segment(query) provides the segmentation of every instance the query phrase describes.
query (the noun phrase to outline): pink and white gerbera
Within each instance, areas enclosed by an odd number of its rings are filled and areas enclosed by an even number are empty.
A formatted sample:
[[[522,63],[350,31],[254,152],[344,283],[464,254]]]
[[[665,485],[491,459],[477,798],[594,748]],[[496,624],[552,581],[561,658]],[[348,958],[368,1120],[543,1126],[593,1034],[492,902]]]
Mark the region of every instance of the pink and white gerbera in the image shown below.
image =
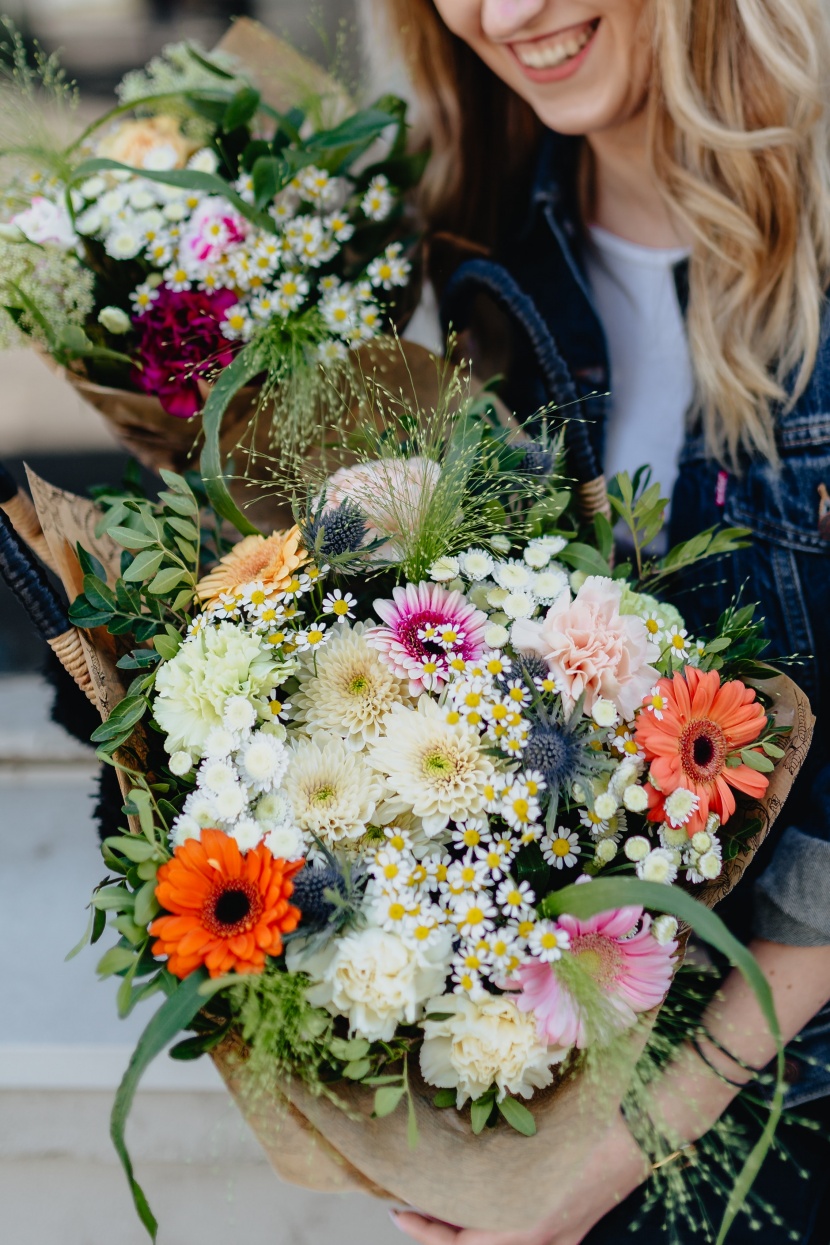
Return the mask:
[[[394,587],[392,600],[375,600],[374,609],[385,624],[372,630],[367,641],[379,651],[385,663],[401,678],[408,678],[410,693],[415,696],[426,690],[439,689],[448,679],[449,661],[459,657],[466,661],[479,659],[485,649],[484,634],[488,622],[487,615],[473,607],[460,591],[449,591],[434,583],[423,582]]]
[[[638,1015],[662,1003],[671,983],[676,942],[658,943],[650,931],[651,919],[638,907],[628,907],[599,914],[585,921],[566,914],[559,918],[558,926],[570,935],[570,945],[559,960],[549,963],[530,958],[518,968],[510,985],[519,989],[517,1005],[521,1011],[535,1013],[538,1033],[554,1046],[584,1048],[599,1037],[597,1029],[609,1030],[630,1028]],[[574,989],[574,969],[591,977],[610,1005],[601,1017],[588,1016]]]

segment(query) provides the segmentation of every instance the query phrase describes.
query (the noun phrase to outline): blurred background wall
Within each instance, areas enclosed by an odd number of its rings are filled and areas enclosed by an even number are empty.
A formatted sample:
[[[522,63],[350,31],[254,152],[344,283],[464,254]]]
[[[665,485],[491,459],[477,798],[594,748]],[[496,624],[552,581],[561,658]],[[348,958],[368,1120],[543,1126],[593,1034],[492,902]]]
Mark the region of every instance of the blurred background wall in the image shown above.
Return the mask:
[[[148,1240],[135,1215],[108,1136],[108,1110],[133,1044],[157,1004],[151,1001],[124,1023],[116,1018],[113,982],[96,983],[93,967],[110,938],[65,965],[64,956],[83,930],[87,897],[103,873],[92,816],[97,766],[94,755],[49,722],[50,692],[38,673],[44,653],[19,606],[0,584],[0,911],[13,941],[0,961],[0,1241],[15,1245],[137,1245]],[[129,1136],[138,1171],[161,1222],[162,1245],[383,1245],[396,1237],[383,1206],[360,1197],[320,1197],[279,1184],[208,1063],[176,1064],[162,1055],[139,1093]],[[123,72],[143,63],[169,42],[190,37],[211,48],[234,15],[253,16],[328,67],[344,34],[351,50],[343,62],[351,81],[372,79],[357,51],[357,27],[374,44],[366,62],[388,70],[390,56],[368,13],[368,0],[42,0],[0,0],[0,9],[49,51],[62,47],[64,64],[83,92],[85,114],[104,111]],[[100,418],[30,352],[0,353],[0,456],[22,482],[24,461],[56,485],[82,492],[94,483],[119,479],[127,461]]]

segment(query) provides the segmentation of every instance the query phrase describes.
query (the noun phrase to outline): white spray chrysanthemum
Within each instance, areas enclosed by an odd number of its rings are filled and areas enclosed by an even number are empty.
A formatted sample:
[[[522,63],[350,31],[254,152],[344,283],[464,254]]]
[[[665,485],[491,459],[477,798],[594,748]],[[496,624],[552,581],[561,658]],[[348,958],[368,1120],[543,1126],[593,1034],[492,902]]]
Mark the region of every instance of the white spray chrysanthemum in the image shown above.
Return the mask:
[[[284,744],[273,735],[263,732],[257,732],[241,749],[237,757],[237,763],[241,779],[254,791],[266,791],[279,785],[288,766],[288,751]]]

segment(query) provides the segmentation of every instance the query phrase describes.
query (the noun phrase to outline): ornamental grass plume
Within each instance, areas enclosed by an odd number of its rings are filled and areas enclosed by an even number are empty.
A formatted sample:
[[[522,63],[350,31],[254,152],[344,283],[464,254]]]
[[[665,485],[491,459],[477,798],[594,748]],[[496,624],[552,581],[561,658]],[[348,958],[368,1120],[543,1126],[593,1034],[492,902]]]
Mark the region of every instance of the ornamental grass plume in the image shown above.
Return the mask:
[[[182,979],[204,964],[212,978],[233,971],[242,974],[260,973],[265,967],[266,956],[279,956],[283,948],[282,935],[296,930],[301,918],[300,909],[289,904],[294,888],[291,879],[302,867],[303,860],[288,862],[274,858],[265,845],[257,845],[243,856],[235,840],[218,829],[205,829],[200,840],[190,839],[176,849],[173,859],[159,868],[156,898],[166,913],[151,923],[150,932],[156,939],[152,954],[168,957],[168,969]]]
[[[595,1042],[605,1046],[619,1031],[635,1025],[637,1015],[661,1004],[672,981],[675,942],[658,943],[641,908],[628,907],[599,914],[583,921],[564,913],[558,920],[558,928],[569,935],[570,946],[552,963],[530,958],[517,969],[511,985],[520,991],[516,1004],[522,1012],[535,1012],[538,1031],[551,1045],[584,1049]]]
[[[234,594],[244,585],[254,582],[261,584],[266,595],[286,588],[299,568],[309,560],[302,545],[299,529],[296,525],[287,531],[275,531],[268,538],[255,533],[240,540],[197,585],[196,594],[203,605],[209,606],[225,593]]]
[[[666,821],[665,801],[680,787],[691,792],[699,802],[684,825],[690,838],[704,829],[710,812],[716,814],[723,825],[736,810],[733,788],[755,799],[763,798],[769,778],[744,763],[729,764],[734,755],[758,739],[766,725],[766,715],[753,690],[737,680],[722,684],[717,671],[703,672],[691,666],[669,678],[659,679],[655,697],[650,697],[645,711],[639,715],[635,738],[650,763],[651,780],[646,789],[652,802],[648,817],[652,822]],[[652,706],[659,700],[661,706],[658,712]]]

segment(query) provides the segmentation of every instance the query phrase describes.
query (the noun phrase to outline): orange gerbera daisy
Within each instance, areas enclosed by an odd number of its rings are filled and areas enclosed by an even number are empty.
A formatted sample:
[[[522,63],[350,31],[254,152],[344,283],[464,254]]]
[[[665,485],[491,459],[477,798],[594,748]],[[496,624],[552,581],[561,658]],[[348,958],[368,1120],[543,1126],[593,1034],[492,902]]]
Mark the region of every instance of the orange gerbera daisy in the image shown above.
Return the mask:
[[[190,839],[176,849],[173,859],[160,867],[155,895],[166,912],[152,923],[149,930],[156,938],[152,954],[168,956],[168,969],[177,977],[184,978],[204,963],[213,978],[229,972],[256,973],[263,970],[266,957],[282,953],[282,934],[295,930],[301,917],[300,910],[288,903],[294,889],[291,879],[304,862],[276,859],[262,843],[243,856],[235,840],[218,829],[205,829],[200,840]]]
[[[762,797],[768,785],[768,778],[745,764],[727,765],[727,760],[759,737],[766,724],[766,715],[753,690],[737,680],[722,684],[717,671],[704,672],[688,666],[683,674],[675,673],[672,680],[663,677],[646,703],[660,705],[657,713],[649,708],[639,714],[635,737],[645,754],[656,789],[649,783],[652,806],[647,817],[654,822],[666,821],[664,806],[666,798],[680,786],[693,793],[700,802],[685,826],[690,837],[703,828],[710,813],[715,813],[723,824],[734,813],[736,806],[733,788],[755,798]]]
[[[196,595],[203,604],[209,605],[223,593],[232,593],[253,581],[262,582],[267,592],[287,588],[298,568],[309,560],[309,554],[302,548],[300,530],[296,525],[287,531],[276,531],[267,537],[257,534],[247,536],[235,545],[197,586]]]

